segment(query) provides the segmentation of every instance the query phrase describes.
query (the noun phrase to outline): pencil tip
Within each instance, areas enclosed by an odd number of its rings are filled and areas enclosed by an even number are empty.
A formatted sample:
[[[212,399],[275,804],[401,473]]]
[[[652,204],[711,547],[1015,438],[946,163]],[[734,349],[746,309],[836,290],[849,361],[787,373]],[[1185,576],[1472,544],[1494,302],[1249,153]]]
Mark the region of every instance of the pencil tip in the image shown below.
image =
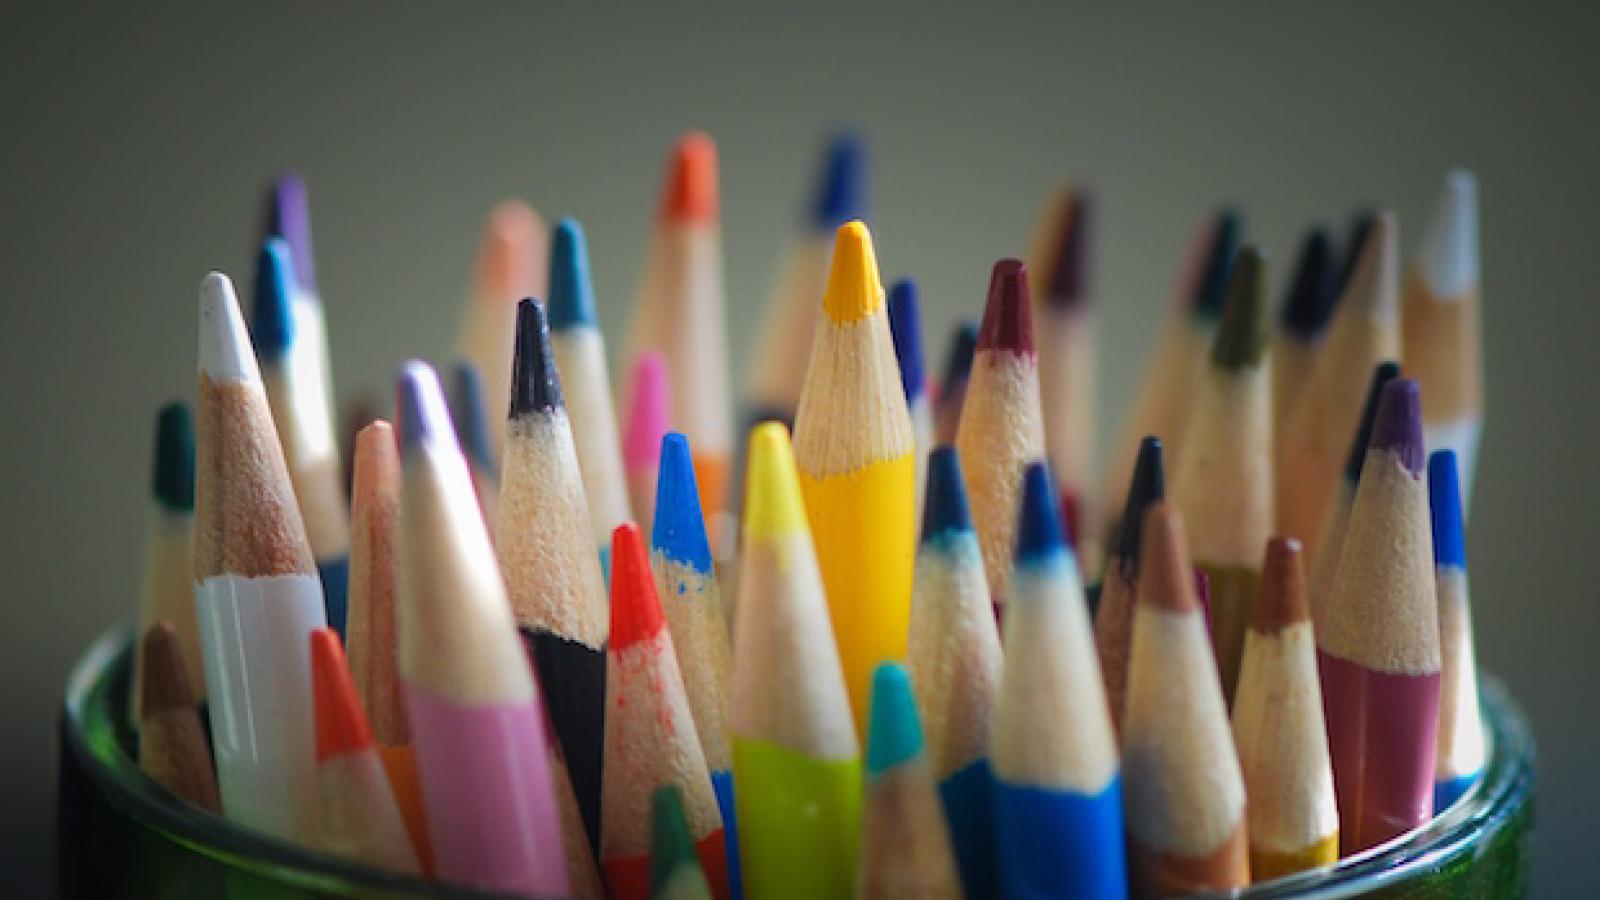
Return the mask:
[[[1318,227],[1309,231],[1302,240],[1290,289],[1283,306],[1281,321],[1284,330],[1302,340],[1312,340],[1320,336],[1329,323],[1338,296],[1336,272],[1331,239],[1326,229]]]
[[[1137,572],[1139,568],[1144,517],[1149,506],[1164,499],[1165,493],[1162,441],[1157,436],[1147,435],[1140,442],[1134,469],[1112,552],[1113,557],[1118,558],[1130,572]]]
[[[661,438],[658,480],[651,539],[652,548],[669,560],[688,566],[700,573],[710,573],[712,569],[711,555],[693,467],[691,448],[686,435],[670,431]]]
[[[1045,273],[1047,289],[1046,298],[1052,306],[1072,309],[1088,297],[1088,246],[1091,236],[1093,208],[1092,198],[1086,191],[1079,189],[1071,192],[1070,211],[1056,248],[1051,271]]]
[[[1398,306],[1398,223],[1393,211],[1383,210],[1374,214],[1366,230],[1363,243],[1359,249],[1339,303],[1359,305],[1365,313],[1380,317],[1392,315]]]
[[[219,272],[211,272],[202,279],[199,294],[199,339],[198,370],[213,379],[252,382],[259,382],[259,370],[231,279]]]
[[[337,632],[324,628],[311,631],[310,635],[315,723],[316,758],[319,763],[331,757],[361,750],[373,745],[374,739],[359,700]]]
[[[832,321],[842,324],[860,320],[876,312],[884,304],[884,293],[870,233],[866,225],[858,220],[852,220],[837,228],[827,288],[823,300],[823,309]]]
[[[610,647],[616,652],[655,637],[664,628],[664,620],[639,526],[632,522],[626,522],[613,529],[610,577],[611,585]]]
[[[139,699],[139,714],[141,718],[169,709],[193,709],[196,705],[192,687],[188,681],[181,643],[171,622],[161,621],[151,626],[143,636],[141,695]]]
[[[868,183],[867,158],[865,144],[857,134],[847,131],[837,134],[827,146],[811,214],[813,224],[819,230],[830,231],[846,221],[868,218]]]
[[[1018,259],[1002,259],[994,264],[983,318],[977,344],[977,350],[1002,350],[1014,353],[1032,355],[1035,351],[1031,314],[1031,303],[1026,266]]]
[[[1059,494],[1055,489],[1048,465],[1043,460],[1027,463],[1022,475],[1022,495],[1019,507],[1015,559],[1019,566],[1041,561],[1061,553],[1068,548],[1059,513]]]
[[[890,289],[887,302],[889,323],[899,366],[903,390],[909,405],[925,391],[925,381],[918,291],[916,283],[912,279],[904,278],[895,282]]]
[[[1263,360],[1268,334],[1266,312],[1266,265],[1258,249],[1247,245],[1239,253],[1231,274],[1220,326],[1213,344],[1211,358],[1214,366],[1231,371],[1258,366]]]
[[[1419,387],[1415,380],[1403,377],[1394,379],[1384,386],[1375,417],[1369,446],[1370,450],[1388,450],[1395,453],[1406,470],[1415,476],[1420,476],[1424,463],[1424,443],[1422,430]]]
[[[1141,539],[1145,564],[1141,567],[1138,582],[1138,602],[1176,613],[1192,612],[1201,605],[1195,594],[1194,570],[1191,565],[1185,529],[1179,515],[1164,500],[1153,503],[1145,512],[1142,524],[1143,534]]]
[[[1345,480],[1352,485],[1359,482],[1371,438],[1378,407],[1385,386],[1400,375],[1401,367],[1396,361],[1384,361],[1375,366],[1370,379],[1357,431],[1351,445],[1344,473]]]
[[[1220,313],[1226,298],[1229,281],[1239,246],[1242,221],[1238,212],[1230,208],[1224,208],[1217,213],[1213,221],[1209,246],[1200,278],[1196,281],[1191,298],[1191,308],[1196,315],[1214,319]]]
[[[1258,633],[1273,634],[1288,626],[1307,620],[1309,615],[1304,572],[1303,547],[1300,541],[1292,537],[1274,536],[1268,539],[1259,586],[1251,615],[1251,628]]]
[[[195,441],[190,411],[185,404],[175,401],[165,405],[158,411],[152,485],[153,495],[157,503],[168,510],[176,512],[191,512],[194,506]]]
[[[303,290],[315,293],[316,286],[312,248],[310,214],[307,188],[302,177],[294,170],[285,170],[275,178],[268,192],[267,225],[264,236],[284,238],[289,247],[296,284]]]
[[[925,544],[947,531],[972,531],[972,526],[969,505],[962,476],[958,451],[951,445],[943,445],[933,449],[928,455],[922,539]]]
[[[594,296],[585,233],[580,223],[575,219],[569,217],[559,220],[552,234],[549,264],[549,289],[548,314],[551,329],[559,332],[571,328],[594,328],[597,324]]]
[[[753,427],[749,439],[746,494],[745,526],[746,536],[758,536],[769,540],[793,533],[804,533],[808,530],[789,433],[785,426],[777,422],[765,422]]]
[[[665,357],[660,351],[649,350],[641,353],[635,363],[630,386],[630,407],[625,413],[622,438],[622,452],[626,466],[629,470],[655,469],[659,464],[662,436],[670,429],[671,407],[670,378]]]
[[[475,263],[475,287],[480,301],[492,304],[497,310],[536,289],[534,269],[544,225],[537,213],[522,200],[508,199],[497,202],[491,209],[486,219]]]
[[[700,865],[693,840],[689,832],[680,789],[676,784],[667,784],[655,789],[651,799],[651,823],[650,878],[651,896],[667,896],[665,889],[686,866],[699,871]]]
[[[1453,450],[1434,451],[1428,459],[1428,474],[1435,566],[1465,570],[1466,564],[1463,517],[1462,513],[1457,456]]]
[[[718,171],[716,146],[711,137],[704,132],[693,131],[682,136],[674,148],[660,214],[663,222],[689,224],[714,224],[718,218]]]
[[[481,467],[492,466],[492,450],[488,417],[481,375],[476,365],[467,360],[458,360],[452,368],[452,381],[449,405],[458,440],[469,459]]]
[[[351,495],[352,509],[372,504],[381,490],[393,490],[398,488],[398,455],[394,428],[387,420],[377,419],[364,426],[356,435]]]
[[[924,740],[907,669],[902,665],[890,662],[878,665],[873,674],[869,711],[869,725],[867,735],[866,769],[869,777],[876,777],[886,770],[915,758],[922,752]]]
[[[1417,261],[1432,293],[1440,298],[1457,298],[1476,285],[1479,278],[1479,239],[1477,185],[1475,176],[1466,169],[1455,169],[1447,174],[1437,205],[1425,229],[1419,248]]]
[[[549,327],[543,304],[530,297],[519,301],[517,312],[511,403],[509,417],[515,419],[528,415],[562,408],[564,404],[561,384],[550,343]]]
[[[293,277],[290,246],[279,237],[266,240],[258,254],[254,287],[254,304],[252,310],[252,339],[258,356],[265,360],[277,360],[288,352],[295,339]]]
[[[402,364],[396,375],[396,404],[401,453],[408,454],[423,444],[443,440],[454,443],[454,433],[437,373],[427,362],[413,359]]]

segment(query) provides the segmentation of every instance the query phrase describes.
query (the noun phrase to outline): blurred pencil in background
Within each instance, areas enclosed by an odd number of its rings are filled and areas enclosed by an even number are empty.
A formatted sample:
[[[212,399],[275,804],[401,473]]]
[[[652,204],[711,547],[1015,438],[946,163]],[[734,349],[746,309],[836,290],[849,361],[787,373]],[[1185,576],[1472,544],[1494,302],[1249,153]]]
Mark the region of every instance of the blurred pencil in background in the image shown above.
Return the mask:
[[[187,672],[188,665],[180,638],[171,623],[164,620],[149,625],[139,641],[140,691],[133,706],[139,729],[138,765],[146,775],[181,800],[211,813],[221,813],[218,789],[210,753]]]
[[[460,360],[452,367],[449,397],[449,405],[458,440],[467,459],[477,499],[486,522],[491,524],[497,521],[498,499],[498,467],[491,435],[497,429],[490,424],[500,417],[490,414],[481,374],[472,361]]]
[[[927,455],[933,448],[933,414],[923,362],[921,313],[917,285],[910,279],[900,279],[893,284],[888,292],[887,312],[903,389],[911,421],[916,460],[914,521],[920,521],[923,509]]]
[[[1094,623],[1096,643],[1112,723],[1120,739],[1124,723],[1129,662],[1141,564],[1141,545],[1144,515],[1149,506],[1165,498],[1162,441],[1152,434],[1141,442],[1127,496],[1106,564]]]
[[[964,319],[952,330],[946,349],[934,411],[934,437],[936,445],[951,445],[956,441],[959,424],[978,339],[979,322]]]
[[[672,418],[670,379],[665,358],[658,351],[646,351],[638,356],[630,379],[629,402],[623,425],[621,450],[626,474],[626,482],[633,514],[643,526],[649,526],[653,519],[663,435],[670,430]],[[715,511],[707,509],[705,513],[709,518]]]
[[[1433,451],[1428,462],[1428,473],[1441,650],[1441,681],[1434,792],[1434,813],[1442,812],[1464,794],[1481,775],[1487,759],[1487,740],[1480,710],[1476,658],[1467,574],[1458,458],[1453,450]]]
[[[1308,378],[1338,299],[1339,275],[1331,238],[1325,228],[1315,227],[1305,233],[1300,244],[1294,270],[1281,306],[1271,348],[1274,422],[1278,428],[1293,405]]]
[[[139,723],[140,699],[143,695],[145,637],[156,624],[166,621],[172,629],[184,664],[186,684],[198,703],[204,701],[206,694],[194,599],[194,509],[195,439],[189,407],[176,401],[163,405],[156,418],[151,487],[152,502],[148,521],[138,623],[132,683],[130,718],[136,729]]]

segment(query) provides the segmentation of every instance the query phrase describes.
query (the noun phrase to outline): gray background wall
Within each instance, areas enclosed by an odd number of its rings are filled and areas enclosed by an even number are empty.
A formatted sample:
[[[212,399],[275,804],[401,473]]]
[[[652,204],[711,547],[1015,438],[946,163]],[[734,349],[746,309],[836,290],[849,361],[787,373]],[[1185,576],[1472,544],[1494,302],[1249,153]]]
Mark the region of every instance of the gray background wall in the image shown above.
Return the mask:
[[[1555,11],[1506,13],[1393,4],[938,11],[915,16],[874,5],[832,10],[630,11],[536,4],[259,4],[251,8],[175,3],[7,9],[0,39],[3,340],[3,539],[10,575],[0,656],[0,782],[6,870],[39,877],[50,865],[52,721],[66,668],[91,637],[133,610],[141,554],[150,413],[161,400],[192,391],[195,283],[212,266],[247,278],[259,186],[276,167],[301,167],[313,187],[319,262],[341,389],[380,384],[403,355],[447,353],[480,219],[495,198],[524,195],[549,215],[578,214],[589,227],[605,326],[617,330],[629,306],[667,146],[685,127],[706,127],[721,144],[731,329],[741,359],[783,240],[793,225],[823,129],[855,122],[873,142],[875,229],[885,270],[921,278],[934,332],[978,309],[991,260],[1022,251],[1044,188],[1067,176],[1091,181],[1103,214],[1097,239],[1108,409],[1126,402],[1190,227],[1215,202],[1234,198],[1249,211],[1249,233],[1281,264],[1303,224],[1318,218],[1339,226],[1356,203],[1381,202],[1399,210],[1408,247],[1445,167],[1466,163],[1482,177],[1491,416],[1470,538],[1483,665],[1505,676],[1534,717],[1544,752],[1538,880],[1547,896],[1600,876],[1589,817],[1599,805],[1592,645],[1600,620],[1591,586],[1595,480],[1585,463],[1600,431],[1592,414],[1597,303],[1595,81],[1581,54],[1594,23]]]

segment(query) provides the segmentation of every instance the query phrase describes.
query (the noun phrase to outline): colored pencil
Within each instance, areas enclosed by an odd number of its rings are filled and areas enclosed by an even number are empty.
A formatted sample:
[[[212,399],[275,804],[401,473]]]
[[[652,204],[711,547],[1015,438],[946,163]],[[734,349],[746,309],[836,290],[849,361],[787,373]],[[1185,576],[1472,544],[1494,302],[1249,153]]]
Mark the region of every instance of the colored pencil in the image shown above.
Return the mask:
[[[1280,312],[1271,350],[1273,377],[1273,412],[1275,425],[1280,427],[1307,380],[1338,299],[1338,275],[1331,238],[1325,229],[1317,227],[1308,231],[1302,240],[1296,265]]]
[[[934,439],[936,445],[949,445],[955,442],[978,339],[979,323],[970,319],[961,322],[952,330],[946,352],[934,409]]]
[[[292,317],[294,322],[295,344],[291,351],[293,364],[307,391],[320,394],[322,405],[331,417],[334,406],[334,397],[327,330],[322,300],[316,276],[308,192],[304,180],[294,171],[284,171],[276,177],[268,192],[266,222],[262,237],[263,244],[272,238],[282,239],[287,245],[288,255],[293,265]]]
[[[1011,573],[1023,471],[1026,465],[1046,456],[1027,269],[1018,260],[997,261],[992,270],[987,301],[956,442],[959,451],[975,530],[978,536],[992,600],[998,610],[1004,607]]]
[[[1338,293],[1342,296],[1350,284],[1352,276],[1359,261],[1378,213],[1376,209],[1363,207],[1354,211],[1347,223],[1339,266],[1338,285]]]
[[[1080,190],[1071,192],[1058,239],[1033,272],[1044,280],[1035,287],[1040,388],[1046,447],[1053,474],[1062,488],[1062,506],[1066,526],[1084,566],[1099,566],[1101,530],[1092,494],[1094,465],[1093,445],[1097,431],[1097,328],[1090,279],[1090,247],[1093,207],[1089,194]]]
[[[1183,525],[1178,515],[1163,501],[1152,504],[1145,513],[1123,742],[1123,759],[1130,872],[1134,896],[1156,897],[1242,887],[1250,882],[1244,785],[1201,609],[1194,593],[1194,580]]]
[[[432,871],[432,859],[415,758],[397,668],[398,639],[395,596],[398,567],[397,543],[400,508],[400,464],[394,430],[388,421],[378,420],[363,428],[354,441],[348,644],[348,663],[403,820],[424,872]]]
[[[342,402],[340,408],[340,448],[350,448],[342,457],[342,474],[347,493],[353,492],[355,447],[357,435],[362,428],[388,414],[380,406],[379,398],[374,392],[365,388],[359,388],[351,392],[352,396]]]
[[[603,557],[609,553],[612,529],[633,517],[624,472],[604,338],[598,326],[586,238],[582,226],[575,219],[563,218],[554,229],[550,253],[549,298],[548,311],[555,362],[570,401],[567,405],[595,543]]]
[[[1114,730],[1120,738],[1124,727],[1128,673],[1140,567],[1144,513],[1149,506],[1165,499],[1165,481],[1163,465],[1163,446],[1160,439],[1152,435],[1141,441],[1127,496],[1105,568],[1095,620],[1096,645]]]
[[[267,240],[257,258],[252,334],[262,380],[306,532],[325,592],[328,623],[342,634],[346,617],[349,528],[345,491],[326,374],[320,367],[324,356],[315,334],[301,334],[302,327],[314,315],[304,312],[303,293],[297,291],[289,244],[279,237]],[[313,317],[320,318],[320,304]]]
[[[700,131],[683,135],[674,149],[623,361],[631,368],[646,349],[658,349],[666,359],[674,424],[691,440],[701,497],[708,516],[725,508],[732,431],[725,317],[716,148],[711,138]]]
[[[828,285],[796,419],[793,449],[858,734],[864,730],[871,674],[880,661],[905,659],[915,542],[915,455],[914,437],[889,330],[882,287],[869,231],[863,223],[851,222],[839,227]]]
[[[1418,386],[1412,379],[1391,380],[1383,390],[1333,586],[1318,620],[1318,657],[1339,811],[1341,855],[1347,855],[1376,845],[1424,823],[1431,816],[1440,684],[1440,635],[1435,589]]]
[[[1314,635],[1309,617],[1302,547],[1296,539],[1273,537],[1267,543],[1261,581],[1245,643],[1240,678],[1232,711],[1233,734],[1246,788],[1251,875],[1259,882],[1337,861],[1338,852],[1338,820],[1317,669]]]
[[[217,782],[197,706],[197,699],[190,686],[181,638],[171,623],[163,620],[150,625],[139,642],[139,680],[141,691],[134,707],[139,729],[138,764],[146,775],[181,800],[212,813],[220,812]]]
[[[711,900],[712,892],[700,864],[695,845],[690,834],[679,787],[668,784],[655,789],[651,802],[650,900]]]
[[[452,366],[449,405],[458,440],[468,461],[476,496],[486,523],[497,522],[498,484],[498,470],[491,437],[497,417],[489,414],[481,374],[472,361],[460,360]]]
[[[910,279],[899,279],[888,291],[887,309],[890,328],[908,410],[911,419],[915,450],[915,521],[920,521],[923,509],[927,454],[933,449],[933,412],[923,364],[921,320],[917,284]]]
[[[1374,218],[1347,287],[1341,297],[1310,377],[1280,430],[1276,476],[1277,532],[1303,540],[1309,557],[1316,559],[1318,532],[1335,495],[1350,436],[1357,430],[1367,379],[1378,362],[1399,358],[1400,347],[1397,266],[1397,224],[1393,214],[1385,211]]]
[[[1456,454],[1453,450],[1440,450],[1430,454],[1428,469],[1441,650],[1441,682],[1434,790],[1434,813],[1442,812],[1464,794],[1479,778],[1487,761],[1486,734],[1480,711],[1476,661],[1465,552],[1462,501]]]
[[[310,637],[316,728],[316,757],[321,810],[318,847],[323,850],[377,868],[420,874],[421,868],[375,745],[374,737],[363,712],[337,634],[329,628],[313,632]]]
[[[668,368],[664,357],[657,351],[645,351],[636,360],[630,381],[630,402],[623,425],[621,450],[626,474],[626,484],[632,510],[638,521],[647,525],[653,521],[663,435],[670,430],[672,414]]]
[[[1484,383],[1481,314],[1477,178],[1469,171],[1459,168],[1448,173],[1436,208],[1427,225],[1405,282],[1402,303],[1403,362],[1420,386],[1423,399],[1424,434],[1429,448],[1455,450],[1460,467],[1462,510],[1469,510],[1484,411]]]
[[[1006,656],[994,724],[994,823],[1002,897],[1125,898],[1128,894],[1116,741],[1108,713],[1081,581],[1058,515],[1059,496],[1045,462],[1030,463],[1024,472],[1010,604],[1005,621]]]
[[[1196,383],[1215,336],[1243,226],[1239,213],[1224,208],[1193,235],[1181,266],[1172,304],[1160,331],[1131,408],[1108,460],[1107,476],[1103,483],[1101,509],[1116,510],[1127,495],[1139,443],[1150,434],[1162,439],[1169,460],[1179,461]]]
[[[1212,604],[1210,617],[1225,699],[1231,701],[1260,572],[1261,549],[1273,527],[1273,445],[1271,364],[1267,354],[1266,265],[1256,248],[1247,245],[1239,252],[1209,362],[1200,375],[1187,432],[1174,477],[1174,505],[1194,528],[1193,559],[1208,578]]]
[[[1330,505],[1319,532],[1316,555],[1312,558],[1310,590],[1310,610],[1313,623],[1319,625],[1325,598],[1332,589],[1361,473],[1366,460],[1373,424],[1384,387],[1402,372],[1397,362],[1385,361],[1374,367],[1363,407],[1360,424],[1351,440],[1345,467],[1338,492]]]
[[[868,162],[864,142],[856,135],[845,131],[832,137],[825,149],[802,229],[785,254],[779,274],[767,304],[747,373],[746,407],[751,413],[752,421],[773,420],[793,423],[807,369],[817,320],[817,300],[826,289],[835,232],[842,223],[867,218],[868,186]]]
[[[664,785],[675,785],[682,793],[695,846],[716,897],[728,898],[727,869],[723,825],[680,672],[675,645],[662,611],[639,527],[630,522],[616,528],[612,547],[611,636],[608,655],[605,761],[603,773],[600,861],[609,897],[615,900],[646,900],[650,887],[650,803],[655,790]]]
[[[1044,202],[1031,233],[1026,254],[1023,258],[1029,271],[1036,273],[1053,273],[1062,248],[1072,230],[1076,193],[1073,184],[1063,182],[1054,186],[1046,193]],[[1032,313],[1037,321],[1046,299],[1042,287],[1034,292]]]
[[[736,623],[729,715],[743,886],[748,900],[794,897],[844,897],[854,889],[857,856],[861,778],[859,750],[845,681],[831,632],[823,585],[801,499],[799,479],[787,434],[781,423],[765,423],[752,430],[748,454],[739,591],[741,608]]]
[[[588,511],[560,379],[555,367],[544,307],[532,298],[519,302],[510,414],[503,460],[496,548],[517,625],[535,664],[553,725],[563,749],[576,797],[594,850],[598,851],[607,667],[605,645],[609,625],[605,583],[592,539]]]
[[[565,897],[569,886],[553,783],[545,754],[537,752],[547,741],[538,684],[514,629],[515,623],[486,527],[473,499],[470,475],[454,436],[437,375],[424,363],[411,361],[401,368],[397,387],[403,469],[398,590],[399,670],[412,732],[437,874],[442,880],[494,890]]]
[[[184,661],[186,681],[199,702],[205,699],[205,686],[194,600],[194,431],[189,408],[175,401],[162,407],[157,416],[153,458],[152,501],[148,521],[137,635],[144,635],[159,622],[168,622],[172,627]],[[139,700],[143,693],[143,641],[136,641],[129,718],[137,729]]]
[[[521,200],[503,200],[495,204],[485,220],[455,346],[455,355],[475,365],[482,378],[485,396],[495,403],[510,395],[516,322],[516,304],[524,297],[543,294],[547,280],[547,251],[546,226],[539,214]],[[505,434],[505,422],[497,417],[490,417],[491,454],[496,466],[501,458]]]
[[[909,642],[909,665],[928,744],[928,755],[937,778],[966,895],[974,899],[994,896],[998,889],[992,823],[993,779],[990,762],[990,730],[1001,675],[1002,655],[978,541],[973,529],[956,449],[941,445],[930,454],[922,535],[915,566]]]
[[[963,893],[931,764],[925,752],[923,735],[907,669],[897,663],[883,663],[874,674],[865,765],[865,785],[861,826],[862,844],[855,895],[858,900],[882,900],[936,898],[960,899]]]
[[[210,689],[210,720],[222,807],[231,820],[282,839],[310,844],[316,836],[317,808],[308,634],[327,625],[323,593],[257,364],[230,280],[213,272],[200,285],[195,504],[195,600],[206,682]]]
[[[652,527],[650,560],[657,590],[677,654],[678,664],[694,723],[724,825],[729,895],[741,897],[731,756],[727,734],[727,701],[731,668],[731,649],[722,600],[694,479],[691,451],[686,437],[674,431],[662,440],[656,516]]]
[[[571,776],[561,745],[546,710],[544,721],[546,736],[546,757],[549,766],[561,831],[562,843],[570,885],[570,895],[577,900],[606,900],[607,896],[594,851],[591,847],[588,831],[573,788]]]

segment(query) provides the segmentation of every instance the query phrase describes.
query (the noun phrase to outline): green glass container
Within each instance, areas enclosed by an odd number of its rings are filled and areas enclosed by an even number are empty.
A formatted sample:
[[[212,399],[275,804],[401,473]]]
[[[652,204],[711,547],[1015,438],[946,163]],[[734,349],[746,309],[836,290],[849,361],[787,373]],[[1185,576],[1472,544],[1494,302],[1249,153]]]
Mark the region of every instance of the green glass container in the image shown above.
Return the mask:
[[[105,636],[91,647],[70,676],[61,720],[58,811],[59,878],[62,896],[108,898],[379,898],[488,897],[492,895],[376,871],[257,834],[178,802],[141,773],[132,754],[133,736],[126,724],[131,649],[127,633],[119,631]],[[1523,715],[1497,680],[1484,678],[1482,693],[1491,753],[1484,777],[1451,808],[1420,829],[1331,867],[1252,886],[1232,895],[1253,900],[1331,900],[1335,898],[1393,898],[1399,900],[1468,900],[1527,896],[1535,787],[1535,745]]]

